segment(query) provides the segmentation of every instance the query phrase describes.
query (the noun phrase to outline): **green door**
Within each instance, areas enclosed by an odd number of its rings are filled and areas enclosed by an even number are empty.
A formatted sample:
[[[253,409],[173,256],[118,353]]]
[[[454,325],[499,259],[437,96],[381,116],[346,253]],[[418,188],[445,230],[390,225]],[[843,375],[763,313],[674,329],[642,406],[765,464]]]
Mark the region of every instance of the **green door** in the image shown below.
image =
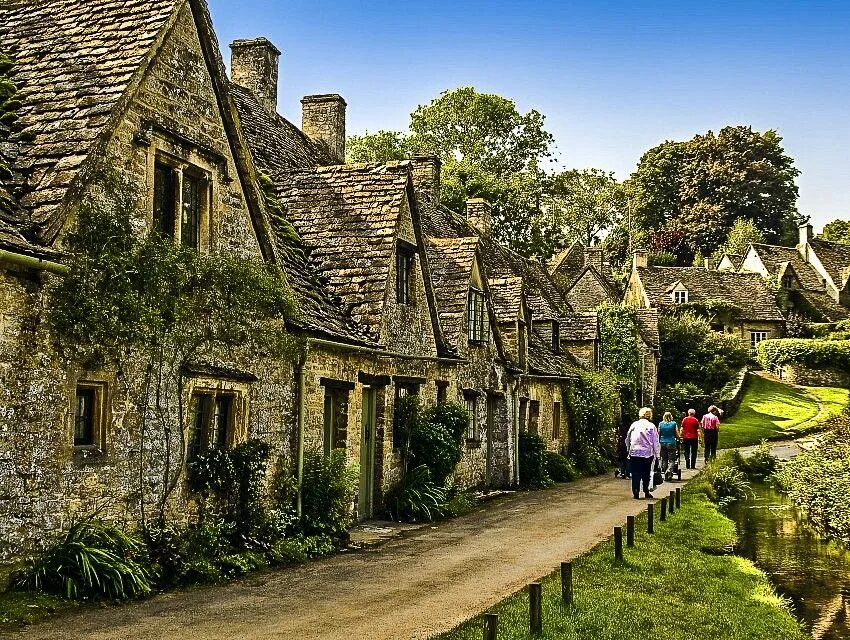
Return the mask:
[[[375,442],[376,420],[376,409],[377,389],[364,386],[363,395],[363,402],[360,455],[360,481],[358,507],[358,515],[361,520],[371,518],[373,514]]]

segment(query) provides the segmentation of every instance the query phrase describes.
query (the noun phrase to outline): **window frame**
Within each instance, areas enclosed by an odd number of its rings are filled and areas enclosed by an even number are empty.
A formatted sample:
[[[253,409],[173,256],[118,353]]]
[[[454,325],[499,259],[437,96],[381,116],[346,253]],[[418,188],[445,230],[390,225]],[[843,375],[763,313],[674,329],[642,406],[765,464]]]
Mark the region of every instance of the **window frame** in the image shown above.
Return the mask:
[[[560,334],[560,324],[556,319],[552,324],[552,339],[551,348],[552,352],[556,355],[561,355]]]
[[[222,450],[230,449],[241,440],[240,417],[239,412],[244,398],[242,390],[201,385],[194,385],[190,392],[186,444],[186,462],[191,462],[200,454],[215,448]],[[199,415],[197,408],[201,404],[206,405],[198,423]],[[222,406],[226,406],[225,420],[221,420]]]
[[[350,409],[351,400],[350,395],[350,390],[347,386],[327,384],[324,387],[323,414],[323,443],[325,455],[329,456],[335,449],[342,449],[347,452]]]
[[[527,432],[539,436],[540,401],[538,400],[529,399],[528,409]]]
[[[391,442],[393,450],[396,451],[400,449],[401,444],[398,440],[398,435],[396,411],[397,404],[399,399],[408,395],[413,395],[420,396],[422,383],[418,382],[395,380],[394,385],[393,417]]]
[[[152,230],[172,239],[177,243],[194,249],[199,252],[208,250],[210,243],[210,222],[213,198],[213,173],[211,168],[202,164],[174,156],[157,148],[152,154],[152,173],[149,212]],[[157,222],[161,218],[158,214],[160,191],[158,187],[161,175],[168,175],[169,181],[166,195],[171,201],[167,224],[163,221]],[[196,203],[193,209],[193,223],[188,225],[191,232],[184,232],[184,219],[186,215],[187,185],[195,185],[194,194]]]
[[[413,275],[415,272],[415,259],[417,252],[416,247],[400,240],[396,244],[396,256],[395,273],[396,303],[399,305],[410,306],[414,306]]]
[[[553,420],[552,429],[552,441],[558,441],[561,437],[561,403],[558,401],[553,401],[552,422]]]
[[[750,349],[751,353],[756,353],[759,344],[764,341],[768,339],[771,332],[768,330],[749,330],[750,344]]]
[[[80,379],[75,385],[70,414],[71,418],[71,441],[75,451],[104,451],[106,443],[107,407],[107,383],[102,381]],[[77,433],[77,428],[79,401],[81,391],[90,397],[90,422],[89,429],[91,433],[90,441],[78,442]]]
[[[487,312],[487,299],[484,291],[475,287],[470,287],[468,291],[467,304],[467,335],[469,343],[476,344],[484,344],[488,343],[490,338],[489,315]]]
[[[479,413],[478,406],[479,395],[475,393],[465,393],[464,398],[468,415],[467,427],[465,435],[466,441],[468,445],[474,445],[480,443]]]
[[[689,298],[687,289],[677,289],[672,292],[673,304],[687,304]]]

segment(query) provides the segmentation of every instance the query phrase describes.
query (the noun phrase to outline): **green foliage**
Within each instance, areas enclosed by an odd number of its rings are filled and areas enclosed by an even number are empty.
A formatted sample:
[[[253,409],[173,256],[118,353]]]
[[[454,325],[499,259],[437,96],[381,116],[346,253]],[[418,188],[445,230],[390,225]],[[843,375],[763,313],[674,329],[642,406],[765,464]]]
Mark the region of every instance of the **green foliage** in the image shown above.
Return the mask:
[[[348,136],[346,144],[346,162],[351,163],[380,163],[397,160],[403,160],[412,155],[408,137],[401,132],[384,130],[380,130],[372,134],[354,135]]]
[[[743,256],[747,251],[751,244],[766,243],[766,238],[765,233],[758,228],[752,220],[744,218],[738,218],[733,222],[723,246],[713,253],[711,257],[712,262],[715,268],[722,258],[723,253],[734,254]]]
[[[770,368],[785,365],[802,365],[816,369],[837,369],[843,371],[850,371],[850,340],[840,339],[832,340],[816,339],[784,338],[763,341],[758,348],[758,358],[763,367]]]
[[[656,251],[648,254],[648,264],[651,266],[676,266],[677,260],[676,255],[668,251]]]
[[[431,477],[428,467],[424,463],[410,469],[405,473],[400,482],[387,493],[385,500],[390,517],[397,521],[420,522],[429,522],[448,513],[447,502],[448,497],[445,489],[434,482]]]
[[[850,221],[837,219],[826,224],[823,229],[822,238],[825,240],[846,244],[850,244]]]
[[[659,328],[661,347],[661,359],[659,367],[659,384],[662,388],[679,383],[690,383],[696,385],[705,393],[715,393],[732,380],[741,368],[747,364],[749,357],[748,350],[738,337],[713,331],[706,320],[691,313],[685,313],[678,317],[660,317]]]
[[[605,304],[598,309],[601,346],[601,359],[602,367],[614,373],[617,377],[631,386],[633,395],[642,384],[641,375],[641,364],[642,360],[639,347],[639,336],[635,309],[623,304]]]
[[[689,302],[677,305],[672,311],[671,315],[675,317],[682,317],[688,315],[696,316],[710,322],[717,320],[729,324],[738,320],[742,314],[742,309],[737,305],[726,300],[720,299],[708,299],[701,301]]]
[[[345,451],[341,449],[333,450],[328,456],[319,448],[308,448],[304,453],[304,460],[302,490],[302,516],[299,529],[307,536],[318,535],[325,535],[337,541],[344,541],[348,539],[348,529],[352,520],[352,507],[359,479],[359,470],[357,464],[347,464]]]
[[[617,377],[605,370],[597,372],[582,370],[578,372],[578,379],[571,383],[563,393],[571,431],[570,454],[581,472],[600,473],[606,470],[607,462],[614,459],[613,443],[617,424],[621,410],[621,386]],[[626,396],[624,410],[632,413],[633,397]]]
[[[773,454],[770,446],[764,439],[754,452],[745,458],[743,470],[746,476],[751,479],[758,482],[766,482],[775,474],[779,467],[779,460],[777,456]]]
[[[519,435],[519,449],[518,453],[519,467],[519,478],[520,486],[524,488],[536,489],[548,487],[552,484],[552,479],[548,476],[547,467],[546,446],[544,440],[538,435],[522,430]]]
[[[16,574],[12,580],[13,586],[18,589],[42,591],[58,594],[71,599],[102,598],[116,600],[145,595],[151,591],[152,583],[151,572],[144,562],[144,546],[143,542],[113,526],[94,520],[83,520],[71,526],[42,556],[30,561],[26,569]]]
[[[689,265],[697,251],[709,256],[729,239],[736,220],[751,221],[755,232],[764,234],[767,241],[775,243],[792,237],[797,223],[801,220],[796,208],[798,192],[795,182],[799,172],[781,145],[782,138],[774,131],[758,132],[747,126],[729,126],[716,133],[709,132],[685,142],[667,141],[648,151],[641,159],[629,182],[634,194],[632,223],[646,234],[647,245],[676,254],[680,266]],[[739,226],[731,239],[736,248],[744,240],[743,225]]]
[[[410,440],[410,457],[414,464],[421,463],[428,467],[433,482],[442,487],[462,458],[464,438],[469,419],[468,410],[457,403],[444,402],[431,407],[423,413]]]
[[[555,482],[562,483],[572,481],[579,477],[579,473],[572,462],[565,456],[553,451],[547,451],[545,454],[545,463],[547,475]]]

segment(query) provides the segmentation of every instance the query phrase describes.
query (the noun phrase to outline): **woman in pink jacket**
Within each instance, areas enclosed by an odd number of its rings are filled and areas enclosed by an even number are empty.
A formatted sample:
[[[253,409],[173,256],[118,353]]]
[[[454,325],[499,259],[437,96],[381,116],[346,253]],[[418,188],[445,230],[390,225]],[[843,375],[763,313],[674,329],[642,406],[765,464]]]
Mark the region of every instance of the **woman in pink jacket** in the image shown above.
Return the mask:
[[[655,425],[651,422],[652,414],[652,408],[644,407],[639,410],[639,419],[632,424],[626,436],[625,441],[631,467],[632,491],[635,499],[640,499],[640,488],[642,483],[645,498],[652,498],[649,489],[650,479],[653,461],[660,456],[661,450],[658,431]]]

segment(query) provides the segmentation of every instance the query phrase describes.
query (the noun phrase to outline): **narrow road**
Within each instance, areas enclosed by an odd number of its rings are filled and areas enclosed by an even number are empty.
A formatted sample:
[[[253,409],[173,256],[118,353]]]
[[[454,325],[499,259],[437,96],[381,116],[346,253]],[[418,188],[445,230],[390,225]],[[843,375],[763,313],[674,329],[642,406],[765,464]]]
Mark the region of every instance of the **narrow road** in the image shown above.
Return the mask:
[[[610,535],[613,526],[623,524],[627,515],[646,509],[646,502],[632,499],[629,482],[607,476],[584,479],[543,491],[513,495],[489,503],[483,510],[432,527],[424,528],[370,550],[334,556],[291,569],[271,571],[224,586],[169,593],[142,602],[79,612],[28,628],[12,637],[62,640],[188,638],[192,640],[233,639],[368,639],[372,640],[422,638],[449,629],[484,610],[535,579],[553,571],[561,561],[573,559]],[[677,482],[660,486],[655,496],[666,495]],[[684,472],[683,481],[694,472]]]

